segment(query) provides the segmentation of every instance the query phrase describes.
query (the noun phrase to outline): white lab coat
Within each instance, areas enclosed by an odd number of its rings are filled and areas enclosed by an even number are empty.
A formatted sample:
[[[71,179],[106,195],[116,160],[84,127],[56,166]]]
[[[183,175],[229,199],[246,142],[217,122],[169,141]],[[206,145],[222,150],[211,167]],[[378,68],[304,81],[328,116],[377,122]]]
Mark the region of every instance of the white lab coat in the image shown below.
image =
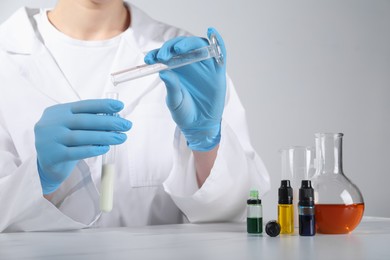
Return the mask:
[[[185,139],[177,128],[165,104],[165,87],[157,74],[127,83],[115,88],[126,107],[119,115],[133,122],[133,127],[128,133],[128,140],[117,148],[114,207],[111,213],[101,213],[99,209],[101,158],[90,158],[79,162],[71,175],[55,193],[52,203],[43,198],[37,167],[37,157],[34,142],[34,125],[40,118],[45,108],[56,104],[77,101],[78,97],[43,44],[32,16],[40,11],[36,9],[21,8],[0,27],[0,227],[0,231],[9,232],[18,231],[63,230],[91,227],[126,226],[191,222],[226,221],[242,220],[245,215],[246,201],[250,188],[258,188],[263,195],[269,188],[269,178],[265,166],[250,144],[244,110],[229,78],[221,133],[222,137],[217,158],[210,175],[201,188],[197,187],[192,153],[186,145]],[[144,55],[149,50],[159,47],[167,40],[186,32],[155,21],[131,5],[132,23],[132,38],[121,43],[111,71],[142,64]],[[114,90],[107,77],[106,91]]]

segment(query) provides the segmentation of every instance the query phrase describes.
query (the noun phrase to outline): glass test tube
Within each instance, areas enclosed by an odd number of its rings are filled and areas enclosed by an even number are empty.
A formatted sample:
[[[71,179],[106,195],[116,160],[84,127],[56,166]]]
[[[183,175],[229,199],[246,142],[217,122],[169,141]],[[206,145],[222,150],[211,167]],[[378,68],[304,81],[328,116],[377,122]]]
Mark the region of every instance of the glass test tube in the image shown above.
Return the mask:
[[[106,154],[102,155],[102,162],[101,183],[100,206],[101,211],[105,212],[109,212],[112,210],[113,206],[114,181],[115,175],[115,160],[116,146],[112,145],[114,146],[110,146],[110,150]],[[114,99],[118,100],[118,93],[114,92],[110,92],[106,94],[106,98]],[[113,116],[117,116],[114,113]]]
[[[186,53],[175,56],[165,63],[145,64],[115,72],[111,74],[111,79],[114,86],[132,80],[146,76],[165,70],[172,69],[180,67],[196,62],[202,61],[207,59],[214,58],[218,65],[222,65],[224,62],[224,58],[222,52],[215,34],[211,34],[209,41],[210,45],[197,49],[190,51]]]

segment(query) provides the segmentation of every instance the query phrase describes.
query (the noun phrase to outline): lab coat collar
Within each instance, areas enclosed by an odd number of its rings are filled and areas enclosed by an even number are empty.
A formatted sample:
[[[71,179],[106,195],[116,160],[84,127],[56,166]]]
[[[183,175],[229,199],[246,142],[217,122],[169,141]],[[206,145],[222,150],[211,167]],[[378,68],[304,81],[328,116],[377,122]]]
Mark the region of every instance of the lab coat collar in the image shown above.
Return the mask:
[[[32,18],[35,14],[39,13],[39,9],[34,9],[23,7],[17,11],[7,20],[0,26],[0,48],[2,48],[6,51],[11,53],[20,54],[31,54],[36,46],[37,42],[39,36],[37,35],[35,30],[36,26],[35,22]]]
[[[23,63],[20,64],[21,75],[27,78],[30,83],[42,93],[57,103],[71,102],[80,99],[78,95],[69,84],[49,52],[47,50],[37,29],[37,25],[33,17],[40,12],[40,9],[35,9],[24,7],[17,11],[4,23],[0,27],[0,48],[13,55],[23,55],[27,56]],[[56,87],[52,86],[55,81]]]

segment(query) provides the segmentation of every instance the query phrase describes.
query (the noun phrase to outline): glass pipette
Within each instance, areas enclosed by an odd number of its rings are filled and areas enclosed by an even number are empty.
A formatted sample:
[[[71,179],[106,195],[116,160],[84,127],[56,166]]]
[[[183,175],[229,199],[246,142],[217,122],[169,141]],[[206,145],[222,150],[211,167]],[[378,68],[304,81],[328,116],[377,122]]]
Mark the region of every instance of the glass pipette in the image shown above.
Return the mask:
[[[222,65],[224,61],[222,53],[216,37],[214,34],[210,34],[209,45],[198,49],[193,50],[187,53],[181,54],[173,57],[165,63],[157,63],[149,65],[145,64],[115,72],[111,74],[111,79],[114,86],[117,86],[118,84],[139,78],[165,70],[172,69],[180,67],[196,62],[202,61],[207,59],[214,58],[219,65]]]

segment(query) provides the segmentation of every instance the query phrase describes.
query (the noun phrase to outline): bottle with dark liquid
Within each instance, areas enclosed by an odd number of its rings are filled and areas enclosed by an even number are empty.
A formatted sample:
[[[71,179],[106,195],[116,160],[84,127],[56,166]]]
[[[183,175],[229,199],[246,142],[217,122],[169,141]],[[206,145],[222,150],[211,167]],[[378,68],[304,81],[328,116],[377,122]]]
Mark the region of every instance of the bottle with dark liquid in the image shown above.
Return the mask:
[[[314,191],[311,185],[311,180],[302,180],[301,188],[299,190],[299,201],[298,205],[299,217],[299,234],[302,236],[314,236],[316,232],[315,217],[314,195]]]
[[[331,133],[321,133],[316,135],[316,149],[317,169],[312,181],[315,194],[315,211],[317,232],[325,234],[344,234],[352,232],[358,225],[362,218],[364,211],[364,202],[363,197],[358,187],[349,180],[344,174],[342,166],[342,142],[343,134],[339,133],[335,134]]]

